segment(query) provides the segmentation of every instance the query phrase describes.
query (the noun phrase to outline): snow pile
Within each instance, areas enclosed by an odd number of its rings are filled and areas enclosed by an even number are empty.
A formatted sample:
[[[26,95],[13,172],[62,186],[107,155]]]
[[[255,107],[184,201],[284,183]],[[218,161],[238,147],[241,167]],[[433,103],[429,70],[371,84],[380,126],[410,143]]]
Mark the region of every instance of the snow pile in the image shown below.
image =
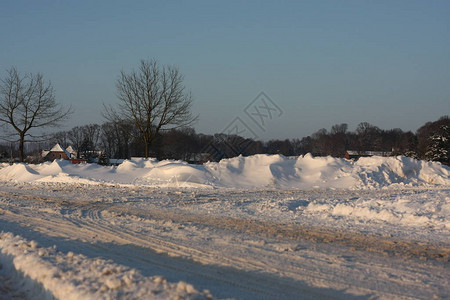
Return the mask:
[[[360,185],[371,187],[381,187],[395,184],[402,185],[414,185],[426,183],[440,185],[449,185],[450,181],[449,177],[450,173],[450,168],[439,163],[423,161],[401,156],[395,157],[380,157],[360,158],[355,164],[355,172],[361,179]]]
[[[320,198],[303,204],[303,207],[296,207],[295,212],[304,216],[318,216],[342,221],[348,224],[353,223],[360,225],[367,223],[379,223],[384,225],[413,227],[435,231],[443,231],[448,238],[448,231],[450,228],[450,221],[448,217],[450,214],[450,200],[448,191],[431,190],[427,192],[420,192],[410,191],[394,193],[387,193],[367,194],[361,193],[357,195],[338,195],[324,199]]]
[[[94,184],[118,184],[147,185],[165,187],[218,187],[246,189],[251,188],[257,189],[270,188],[293,189],[332,188],[361,188],[365,189],[389,187],[446,186],[450,185],[449,173],[450,168],[440,163],[421,161],[401,156],[393,157],[374,157],[362,158],[356,161],[330,157],[313,157],[309,154],[296,158],[277,155],[266,155],[261,154],[247,157],[241,156],[216,162],[209,162],[202,165],[193,165],[182,161],[170,160],[158,161],[154,159],[135,158],[124,162],[117,167],[105,167],[94,164],[86,164],[74,165],[62,160],[36,165],[15,164],[11,166],[4,166],[0,170],[0,180],[77,183]]]
[[[208,291],[199,292],[190,284],[184,282],[168,283],[162,276],[145,277],[136,270],[101,259],[91,259],[84,256],[70,252],[66,254],[58,251],[54,248],[41,248],[35,241],[28,241],[18,236],[14,236],[10,233],[0,233],[0,278],[5,286],[9,289],[8,297],[14,298],[51,299],[151,299],[212,299]]]
[[[4,163],[0,163],[0,169],[1,169],[10,165],[11,164],[7,163],[3,162]]]
[[[229,159],[224,159],[217,163],[211,162],[205,164],[205,169],[216,179],[215,183],[219,186],[234,188],[255,188],[274,187],[279,182],[287,182],[298,179],[294,171],[295,159],[289,159],[279,155],[263,155],[259,154],[254,156],[246,157],[241,156]]]

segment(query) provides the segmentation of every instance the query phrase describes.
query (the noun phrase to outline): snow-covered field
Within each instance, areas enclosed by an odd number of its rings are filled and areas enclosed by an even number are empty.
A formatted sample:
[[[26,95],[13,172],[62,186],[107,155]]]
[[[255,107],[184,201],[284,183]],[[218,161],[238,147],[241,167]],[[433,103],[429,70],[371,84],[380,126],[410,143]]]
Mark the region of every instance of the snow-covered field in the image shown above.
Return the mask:
[[[356,162],[328,157],[324,158],[258,155],[250,157],[240,157],[202,165],[190,165],[184,162],[132,159],[117,167],[103,167],[96,165],[72,165],[64,161],[34,165],[0,165],[0,230],[0,298],[61,299],[172,299],[236,298],[243,299],[308,299],[327,298],[338,299],[407,298],[436,299],[449,297],[450,283],[450,187],[449,168],[440,164],[414,160],[406,157],[362,158]]]

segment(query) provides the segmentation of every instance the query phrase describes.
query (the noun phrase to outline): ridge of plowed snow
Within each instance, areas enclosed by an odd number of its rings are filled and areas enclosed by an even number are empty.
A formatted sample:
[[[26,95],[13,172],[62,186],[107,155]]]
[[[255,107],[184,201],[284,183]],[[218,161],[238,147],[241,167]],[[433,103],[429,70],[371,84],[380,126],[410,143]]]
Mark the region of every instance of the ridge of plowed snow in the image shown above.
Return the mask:
[[[45,182],[81,183],[96,184],[104,183],[111,184],[129,184],[148,185],[164,187],[196,187],[260,189],[265,188],[293,189],[332,188],[369,188],[431,186],[450,186],[450,168],[439,163],[422,161],[402,156],[392,157],[373,157],[361,158],[357,161],[328,157],[314,157],[309,154],[298,157],[285,157],[281,155],[269,155],[259,154],[247,157],[240,156],[215,162],[209,162],[202,165],[189,164],[183,161],[171,160],[163,160],[136,158],[127,160],[117,167],[106,167],[93,164],[72,165],[67,161],[60,160],[38,165],[17,164],[11,165],[1,165],[0,172],[0,180],[12,180],[24,182],[36,181]]]
[[[7,276],[7,284],[16,289],[6,296],[14,298],[16,294],[32,299],[121,299],[212,299],[208,291],[199,292],[190,284],[181,281],[177,283],[169,283],[162,276],[145,277],[139,271],[99,258],[89,258],[83,255],[70,252],[66,254],[58,251],[54,248],[42,248],[34,241],[28,241],[19,236],[14,236],[12,233],[0,233],[0,278]]]

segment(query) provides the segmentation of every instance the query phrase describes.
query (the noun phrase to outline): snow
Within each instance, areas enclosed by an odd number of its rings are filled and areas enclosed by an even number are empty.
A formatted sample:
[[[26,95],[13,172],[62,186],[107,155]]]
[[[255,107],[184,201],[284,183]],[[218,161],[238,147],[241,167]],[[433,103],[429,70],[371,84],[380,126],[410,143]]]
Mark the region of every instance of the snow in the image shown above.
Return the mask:
[[[256,155],[194,165],[182,161],[133,158],[116,167],[108,167],[91,164],[72,165],[69,161],[59,160],[38,165],[16,164],[0,164],[0,230],[5,232],[0,234],[0,298],[63,299],[163,299],[172,298],[202,299],[212,297],[250,299],[311,299],[324,298],[347,299],[353,297],[391,299],[404,298],[437,299],[449,296],[450,224],[450,189],[449,168],[439,163],[426,162],[404,157],[366,157],[355,161],[328,157],[265,155]]]
[[[72,165],[69,161],[62,160],[36,165],[17,164],[0,168],[0,179],[6,180],[72,183],[77,182],[96,184],[134,184],[165,187],[190,187],[254,189],[268,188],[291,189],[333,188],[344,189],[367,189],[393,187],[444,186],[450,184],[448,167],[439,163],[422,161],[401,156],[395,157],[371,157],[361,158],[357,161],[328,157],[313,157],[309,154],[295,158],[278,155],[264,155],[260,154],[248,157],[241,156],[216,162],[209,162],[202,165],[194,165],[181,161],[168,160],[160,161],[153,159],[134,158],[125,161],[116,168],[89,164]]]
[[[177,283],[169,283],[162,276],[146,277],[137,271],[103,259],[90,259],[82,255],[70,252],[66,254],[56,250],[56,247],[44,248],[34,241],[28,241],[18,236],[14,236],[10,233],[1,233],[0,238],[0,263],[2,267],[0,274],[4,275],[3,282],[7,281],[6,276],[10,277],[15,276],[15,281],[22,281],[22,285],[19,289],[22,296],[27,293],[39,299],[119,299],[136,299],[150,296],[154,299],[173,299],[177,297],[185,299],[207,299],[212,297],[207,291],[199,292],[191,285],[181,281]],[[7,293],[1,296],[13,298],[19,296],[16,286],[16,291]]]
[[[371,197],[364,197],[360,195],[347,199],[341,199],[341,198],[313,201],[306,206],[304,213],[320,213],[322,218],[344,218],[347,222],[384,223],[384,225],[411,227],[412,230],[420,230],[419,227],[425,227],[436,232],[442,231],[442,239],[450,241],[447,235],[450,229],[450,223],[448,219],[450,215],[450,202],[448,196],[444,193],[429,191],[426,195],[422,195],[418,192],[410,194],[405,192],[398,194],[387,196],[378,192],[379,198],[375,199]]]
[[[50,151],[53,152],[64,152],[66,151],[61,145],[57,143],[57,144],[54,145]]]

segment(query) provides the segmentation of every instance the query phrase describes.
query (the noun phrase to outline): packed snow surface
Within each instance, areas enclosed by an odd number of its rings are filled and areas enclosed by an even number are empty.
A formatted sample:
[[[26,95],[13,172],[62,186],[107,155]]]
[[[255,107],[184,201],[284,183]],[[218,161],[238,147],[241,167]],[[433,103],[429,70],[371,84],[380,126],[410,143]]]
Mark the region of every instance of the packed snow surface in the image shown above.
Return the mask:
[[[168,283],[166,279],[160,276],[147,277],[143,276],[137,271],[100,258],[92,259],[80,254],[76,254],[72,252],[64,253],[57,251],[56,247],[47,248],[41,247],[34,241],[28,241],[18,236],[14,236],[10,233],[1,233],[0,238],[0,263],[2,267],[0,275],[4,282],[0,286],[7,284],[9,280],[19,286],[12,292],[1,296],[11,298],[17,298],[25,296],[25,292],[32,294],[37,299],[99,299],[141,299],[150,297],[154,299],[207,299],[212,296],[207,292],[198,292],[192,285],[181,281],[177,283]],[[14,276],[15,281],[10,280]]]
[[[193,165],[182,161],[146,159],[138,158],[127,160],[117,167],[104,167],[93,164],[85,164],[73,165],[68,161],[61,160],[37,165],[15,164],[10,166],[5,164],[0,171],[0,179],[21,181],[83,183],[97,184],[102,183],[125,184],[134,184],[167,187],[199,187],[251,189],[274,188],[293,189],[334,188],[348,189],[352,188],[365,189],[389,187],[406,187],[450,185],[449,168],[439,163],[422,161],[401,156],[395,157],[377,157],[361,158],[357,161],[328,157],[313,157],[309,154],[295,158],[278,155],[266,155],[260,154],[248,157],[241,156],[216,162],[209,162],[202,165]]]
[[[401,157],[380,157],[362,158],[357,161],[307,155],[294,158],[275,155],[256,155],[194,165],[180,161],[133,158],[116,167],[108,167],[91,164],[74,165],[62,160],[37,165],[19,164],[0,164],[0,299],[202,299],[210,297],[248,299],[361,299],[446,298],[450,293],[450,189],[449,168],[444,165]]]

